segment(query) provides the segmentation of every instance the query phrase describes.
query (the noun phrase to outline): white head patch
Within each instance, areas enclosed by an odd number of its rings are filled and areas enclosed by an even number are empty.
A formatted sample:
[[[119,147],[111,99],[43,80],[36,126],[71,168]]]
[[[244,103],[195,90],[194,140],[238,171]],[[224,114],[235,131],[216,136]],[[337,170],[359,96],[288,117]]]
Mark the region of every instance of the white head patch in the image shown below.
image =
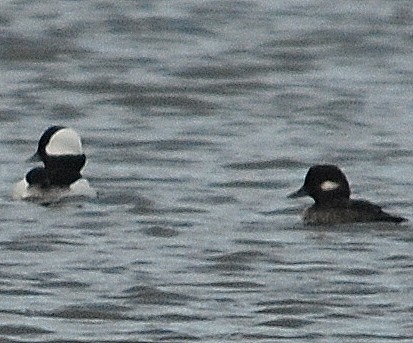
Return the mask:
[[[322,191],[331,191],[337,189],[340,185],[339,183],[332,181],[328,180],[321,183],[320,187]]]
[[[45,149],[47,154],[56,156],[63,155],[82,155],[83,151],[80,136],[73,130],[69,128],[63,128],[52,135]]]

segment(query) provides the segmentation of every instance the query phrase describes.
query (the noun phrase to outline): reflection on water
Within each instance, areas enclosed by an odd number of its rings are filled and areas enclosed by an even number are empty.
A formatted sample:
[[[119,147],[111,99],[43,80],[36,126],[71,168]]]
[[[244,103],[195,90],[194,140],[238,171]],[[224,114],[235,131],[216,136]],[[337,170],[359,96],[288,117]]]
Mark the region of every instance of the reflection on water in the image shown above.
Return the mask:
[[[339,164],[349,177],[356,197],[364,197],[383,205],[389,211],[411,219],[412,113],[412,14],[410,2],[382,0],[376,3],[299,1],[273,3],[262,1],[173,1],[89,2],[5,2],[0,5],[0,47],[2,98],[0,111],[1,191],[0,248],[1,254],[0,291],[2,295],[0,333],[5,342],[56,342],[213,341],[318,341],[375,342],[412,340],[412,239],[410,225],[392,226],[377,224],[314,228],[301,225],[299,214],[309,201],[293,202],[285,197],[298,186],[309,165],[325,162]],[[88,160],[84,173],[99,193],[99,199],[83,202],[68,202],[46,207],[10,201],[10,187],[30,168],[23,161],[35,152],[38,138],[45,128],[56,123],[74,127],[82,136]]]

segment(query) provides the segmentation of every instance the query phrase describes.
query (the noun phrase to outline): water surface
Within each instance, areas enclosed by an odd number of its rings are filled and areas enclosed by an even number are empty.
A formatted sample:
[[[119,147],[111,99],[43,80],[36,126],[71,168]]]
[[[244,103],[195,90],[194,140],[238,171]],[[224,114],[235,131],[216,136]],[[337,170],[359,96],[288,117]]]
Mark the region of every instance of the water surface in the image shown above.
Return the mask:
[[[355,196],[366,198],[412,220],[412,193],[413,61],[411,57],[413,15],[409,1],[343,2],[305,1],[268,2],[264,1],[56,1],[5,1],[0,4],[1,105],[0,110],[0,264],[0,335],[3,342],[310,342],[409,342],[413,339],[412,225],[367,224],[317,228],[303,226],[298,215],[312,200],[293,201],[285,196],[302,185],[307,168],[316,163],[334,163],[345,169]],[[50,124],[71,126],[81,134],[88,159],[84,174],[100,194],[98,200],[63,203],[47,207],[10,200],[10,187],[32,167],[23,161],[34,153],[40,135]]]

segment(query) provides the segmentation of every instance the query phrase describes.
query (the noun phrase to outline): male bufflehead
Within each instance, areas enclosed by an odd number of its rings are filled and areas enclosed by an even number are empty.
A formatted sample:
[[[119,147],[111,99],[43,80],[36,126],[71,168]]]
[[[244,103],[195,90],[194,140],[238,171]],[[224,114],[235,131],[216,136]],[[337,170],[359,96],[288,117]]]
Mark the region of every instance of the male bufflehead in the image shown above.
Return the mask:
[[[305,210],[303,217],[305,223],[314,225],[321,224],[333,224],[363,222],[375,222],[379,221],[399,223],[408,220],[405,218],[391,215],[383,211],[380,206],[371,203],[365,200],[354,200],[350,199],[350,188],[346,177],[342,171],[335,165],[315,165],[310,168],[306,176],[303,187],[288,196],[291,198],[309,196],[313,198],[315,202],[312,206]]]
[[[86,162],[86,157],[83,152],[81,140],[78,134],[72,129],[61,126],[52,126],[44,132],[39,141],[37,151],[28,161],[43,161],[44,167],[37,167],[31,170],[26,174],[25,178],[16,185],[13,191],[13,199],[46,199],[46,201],[54,201],[66,197],[77,196],[96,197],[96,191],[91,188],[87,180],[82,178],[81,171]]]

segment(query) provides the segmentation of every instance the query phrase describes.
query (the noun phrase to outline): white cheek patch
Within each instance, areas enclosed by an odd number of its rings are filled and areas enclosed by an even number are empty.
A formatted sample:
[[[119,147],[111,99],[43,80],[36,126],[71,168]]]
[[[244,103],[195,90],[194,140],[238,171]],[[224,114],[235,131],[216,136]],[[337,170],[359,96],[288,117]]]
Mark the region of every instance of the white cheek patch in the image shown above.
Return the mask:
[[[46,147],[46,153],[49,155],[53,155],[57,156],[62,155],[79,155],[83,154],[81,140],[78,134],[73,130],[69,128],[65,128],[58,131],[51,137],[49,142]]]
[[[331,191],[337,189],[340,185],[339,183],[332,181],[328,180],[321,183],[320,187],[322,191]]]

